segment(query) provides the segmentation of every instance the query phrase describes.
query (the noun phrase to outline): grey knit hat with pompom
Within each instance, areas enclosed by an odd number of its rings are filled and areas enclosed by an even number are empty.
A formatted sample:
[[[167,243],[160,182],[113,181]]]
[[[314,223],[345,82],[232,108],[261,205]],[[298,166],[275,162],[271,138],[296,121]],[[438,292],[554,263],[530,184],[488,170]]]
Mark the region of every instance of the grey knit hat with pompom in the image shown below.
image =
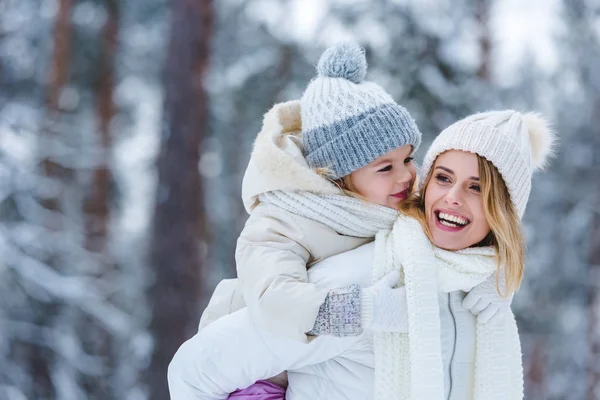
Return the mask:
[[[421,134],[415,122],[406,109],[395,103],[391,96],[375,83],[364,81],[367,70],[367,65],[364,51],[357,43],[343,43],[327,49],[320,58],[317,67],[318,76],[311,81],[301,99],[302,128],[303,136],[303,151],[309,166],[313,168],[329,168],[333,173],[333,179],[344,177],[390,151],[405,145],[412,145],[415,152],[421,141]]]

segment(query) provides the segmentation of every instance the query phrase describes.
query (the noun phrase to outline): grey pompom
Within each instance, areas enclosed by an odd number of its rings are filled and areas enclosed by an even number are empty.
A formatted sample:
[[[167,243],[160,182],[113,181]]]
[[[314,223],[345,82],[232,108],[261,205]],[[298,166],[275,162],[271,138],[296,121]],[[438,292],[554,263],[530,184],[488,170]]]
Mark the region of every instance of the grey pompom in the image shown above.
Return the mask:
[[[319,61],[317,67],[318,74],[322,77],[344,78],[358,84],[363,81],[366,75],[367,69],[367,64],[364,49],[356,43],[342,43],[329,48],[324,52]]]

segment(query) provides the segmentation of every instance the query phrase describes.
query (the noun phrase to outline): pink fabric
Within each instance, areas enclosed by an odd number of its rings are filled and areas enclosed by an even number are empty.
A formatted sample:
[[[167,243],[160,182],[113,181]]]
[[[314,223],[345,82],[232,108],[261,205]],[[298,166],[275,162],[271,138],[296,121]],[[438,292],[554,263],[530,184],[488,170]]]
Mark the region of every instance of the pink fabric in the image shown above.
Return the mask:
[[[285,389],[271,382],[261,380],[244,389],[239,389],[229,395],[228,399],[245,400],[285,400]]]

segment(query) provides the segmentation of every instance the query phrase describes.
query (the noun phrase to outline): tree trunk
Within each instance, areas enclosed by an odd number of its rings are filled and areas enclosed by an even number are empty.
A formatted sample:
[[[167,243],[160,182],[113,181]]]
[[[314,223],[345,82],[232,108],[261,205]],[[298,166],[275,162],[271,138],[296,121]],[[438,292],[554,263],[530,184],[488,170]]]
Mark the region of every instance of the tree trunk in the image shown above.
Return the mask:
[[[110,132],[110,123],[115,113],[115,108],[113,97],[115,82],[115,59],[119,25],[118,4],[117,0],[105,0],[105,6],[107,13],[107,20],[102,30],[100,63],[99,68],[99,74],[95,89],[96,94],[95,107],[98,124],[99,141],[101,157],[100,164],[94,169],[91,190],[86,199],[84,209],[86,216],[86,248],[97,253],[103,253],[106,247],[109,213],[109,188],[111,176],[108,164],[111,143]]]
[[[110,124],[116,110],[113,98],[115,82],[115,57],[117,49],[119,24],[119,5],[117,0],[103,0],[107,18],[101,31],[98,73],[94,88],[95,96],[95,111],[98,127],[97,131],[99,136],[97,142],[100,158],[92,171],[92,180],[83,202],[85,241],[85,246],[101,266],[95,276],[99,282],[110,278],[113,264],[109,254],[107,254],[110,196],[111,171],[109,164],[109,156],[111,148]],[[114,337],[106,329],[84,313],[79,313],[76,323],[83,349],[88,353],[102,360],[105,372],[104,376],[82,376],[81,381],[82,387],[90,399],[113,398],[119,397],[111,381],[115,372],[117,363]]]
[[[42,128],[43,141],[55,141],[59,131],[60,115],[60,96],[68,80],[70,72],[70,51],[72,31],[71,15],[73,7],[73,0],[60,0],[53,36],[53,48],[46,97],[46,113]],[[35,342],[44,343],[47,339],[40,337],[30,343],[23,343],[18,352],[27,357],[27,365],[34,384],[30,389],[30,398],[55,398],[56,394],[52,379],[52,372],[55,356],[51,348],[36,345]],[[53,326],[52,320],[58,313],[59,305],[52,301],[41,303],[31,299],[38,311],[34,315],[32,327],[39,326],[38,332]],[[41,172],[46,177],[64,183],[72,176],[70,171],[62,166],[53,159],[43,156],[41,163]],[[40,199],[43,207],[52,212],[61,212],[60,198],[56,197]],[[43,221],[45,228],[52,231],[62,230],[61,219],[49,218]],[[51,266],[55,266],[59,256],[51,246],[44,262]],[[42,333],[33,331],[30,335],[35,338]]]
[[[484,81],[489,81],[490,77],[491,51],[491,34],[489,24],[489,20],[491,4],[491,0],[476,0],[475,16],[479,30],[479,44],[481,55],[481,61],[477,72],[477,76]]]
[[[155,282],[149,293],[153,313],[150,328],[154,338],[154,351],[148,373],[148,383],[150,399],[163,400],[168,398],[166,375],[168,364],[179,346],[196,331],[199,316],[198,303],[202,296],[204,222],[203,197],[198,166],[201,142],[207,132],[207,95],[203,87],[203,78],[208,67],[213,17],[212,0],[173,0],[171,34],[165,71],[165,95],[161,150],[157,161],[158,183],[150,251],[150,262],[154,271]]]
[[[600,393],[600,189],[596,183],[596,203],[594,209],[593,219],[591,223],[589,269],[589,275],[588,310],[589,314],[588,337],[590,351],[588,360],[589,380],[588,400],[597,400]]]
[[[545,364],[544,349],[546,346],[545,340],[541,337],[536,337],[534,342],[532,344],[530,353],[527,355],[530,357],[528,370],[525,373],[525,379],[529,387],[528,394],[534,399],[543,399],[546,393],[545,376]]]
[[[590,223],[590,241],[588,293],[588,312],[589,316],[588,333],[589,352],[588,365],[588,400],[597,400],[600,396],[600,183],[595,179],[592,189],[592,219]],[[592,89],[590,95],[594,100],[591,127],[596,127],[600,120],[600,96],[596,90]],[[597,78],[596,62],[600,58],[597,54],[595,59],[588,61],[587,78],[590,88],[595,88],[593,84]],[[590,143],[592,149],[597,161],[600,148],[600,141],[595,128],[593,128]],[[597,163],[591,167],[597,171]],[[592,44],[597,47],[598,43],[594,40]],[[592,176],[597,175],[593,172]],[[592,10],[596,12],[600,10]]]

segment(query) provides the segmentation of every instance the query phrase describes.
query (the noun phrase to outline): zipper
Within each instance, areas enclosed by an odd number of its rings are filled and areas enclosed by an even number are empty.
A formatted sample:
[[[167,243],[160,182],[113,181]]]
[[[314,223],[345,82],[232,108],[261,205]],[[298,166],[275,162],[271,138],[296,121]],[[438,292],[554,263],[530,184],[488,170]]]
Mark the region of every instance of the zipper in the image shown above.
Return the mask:
[[[451,318],[452,316],[452,321],[454,332],[452,353],[449,362],[449,389],[448,400],[452,397],[452,381],[453,383],[452,374],[452,369],[454,356],[455,356],[457,340],[457,330],[456,319],[453,311],[451,293],[448,293],[448,302]]]

